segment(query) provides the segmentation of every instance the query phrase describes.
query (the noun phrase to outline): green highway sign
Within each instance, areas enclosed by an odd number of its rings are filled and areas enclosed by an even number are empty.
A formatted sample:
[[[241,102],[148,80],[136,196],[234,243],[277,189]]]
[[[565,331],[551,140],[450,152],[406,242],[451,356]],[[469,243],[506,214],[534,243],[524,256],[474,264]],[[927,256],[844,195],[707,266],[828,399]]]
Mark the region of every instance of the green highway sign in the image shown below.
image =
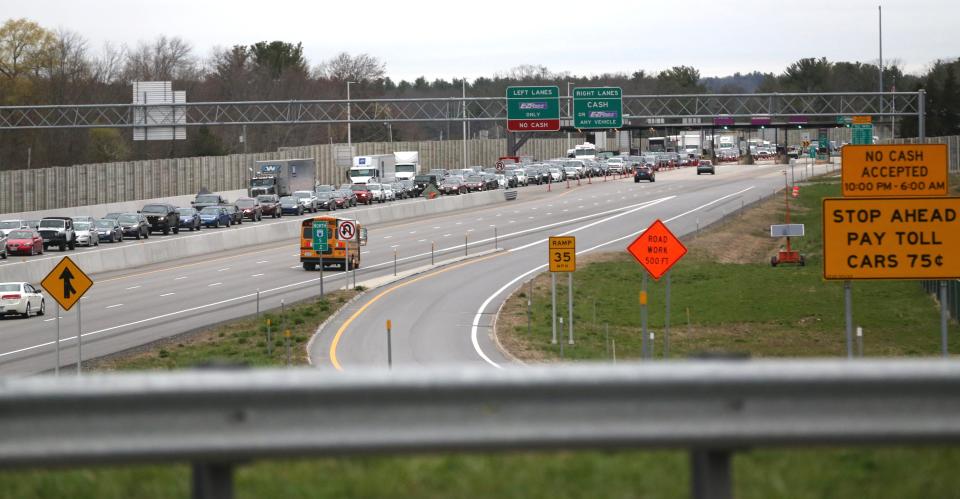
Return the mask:
[[[873,144],[873,124],[851,124],[852,139],[850,143],[858,145],[869,145]]]
[[[853,120],[852,116],[837,116],[836,119],[836,124],[841,125],[848,125],[852,124]]]
[[[508,130],[515,132],[557,131],[560,129],[560,117],[559,88],[555,86],[526,86],[524,87],[508,87],[506,91],[507,106]]]
[[[818,145],[820,149],[829,150],[829,141],[828,130],[824,128],[818,129]]]
[[[314,251],[323,252],[329,251],[328,241],[329,239],[329,229],[326,222],[315,221],[313,224],[313,231],[312,248]]]
[[[623,127],[622,110],[622,89],[618,87],[587,87],[587,88],[573,88],[573,123],[575,128],[582,129],[602,129],[619,128]]]

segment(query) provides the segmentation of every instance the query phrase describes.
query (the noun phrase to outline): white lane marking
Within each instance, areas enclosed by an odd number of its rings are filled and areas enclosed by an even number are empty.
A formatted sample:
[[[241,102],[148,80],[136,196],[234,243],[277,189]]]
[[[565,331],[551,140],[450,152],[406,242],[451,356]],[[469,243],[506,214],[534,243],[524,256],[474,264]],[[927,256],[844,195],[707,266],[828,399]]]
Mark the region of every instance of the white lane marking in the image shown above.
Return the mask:
[[[370,253],[370,252],[368,249],[367,251],[363,251],[362,250],[361,255]]]
[[[462,225],[462,222],[456,222],[455,225]]]
[[[257,261],[256,264],[270,263],[268,262],[270,261],[264,260],[260,260],[262,261]]]
[[[500,288],[487,298],[478,309],[471,324],[471,341],[475,350],[482,359],[496,368],[502,367],[487,356],[482,350],[478,341],[478,331],[479,323],[485,309],[493,299],[522,279],[537,271],[547,267],[546,263],[542,264],[516,277]],[[755,187],[751,186],[746,189],[722,197],[666,220],[666,222],[672,221],[691,213],[702,209],[723,200],[743,193]],[[577,252],[578,255],[637,236],[647,230],[645,229],[636,232]],[[565,233],[570,234],[630,213],[626,212],[584,226]],[[546,239],[510,250],[511,252],[542,244]],[[657,201],[657,203],[672,198],[672,197]],[[636,211],[647,206],[643,206],[631,211]]]
[[[57,320],[57,318],[52,318],[48,319],[45,319],[44,322],[48,322]],[[62,315],[61,317],[58,317],[62,319]]]
[[[222,268],[217,270],[217,272],[222,272],[228,270],[230,270],[230,267],[225,267],[227,268]]]
[[[300,268],[302,266],[298,265],[293,266],[289,267],[289,268],[294,269]]]
[[[452,235],[448,233],[449,234],[445,234],[441,237],[448,237]]]
[[[516,221],[514,220],[509,220],[509,223],[516,223]]]
[[[580,205],[576,208],[581,209],[585,206],[581,205]]]
[[[563,209],[562,212],[567,212],[570,210],[566,209]]]
[[[297,253],[290,256],[296,257],[299,257],[300,256],[299,253]]]
[[[410,231],[409,234],[416,234],[417,231],[415,229],[414,231]]]
[[[254,274],[249,277],[259,277],[265,275],[262,273],[257,273],[259,274]]]
[[[135,285],[137,286],[127,287],[126,290],[132,290],[137,289],[141,287],[140,285]]]
[[[390,235],[386,235],[388,236],[385,236],[382,238],[386,239],[390,239],[394,236]]]
[[[213,287],[217,286],[222,285],[222,282],[216,282],[218,283],[213,283],[208,285],[208,287]]]
[[[432,227],[432,229],[440,229],[440,228],[439,226],[436,226]]]
[[[122,302],[121,304],[116,304],[105,307],[105,309],[109,309],[117,307],[123,306]]]
[[[160,297],[165,297],[170,296],[176,294],[175,292],[171,292],[169,293],[161,294]]]
[[[175,280],[181,280],[186,279],[189,277],[187,276],[179,276],[181,277],[176,277]]]
[[[529,220],[533,220],[534,218],[533,216],[529,216],[528,218]]]
[[[472,228],[469,229],[468,228],[466,232],[472,232],[475,230]]]
[[[424,242],[427,240],[425,239],[419,239],[421,240],[417,240],[417,242]],[[368,252],[362,252],[364,253],[360,253],[363,254]]]
[[[400,245],[391,245],[390,248],[396,248]]]
[[[548,216],[552,215],[552,212],[548,212],[547,215]]]

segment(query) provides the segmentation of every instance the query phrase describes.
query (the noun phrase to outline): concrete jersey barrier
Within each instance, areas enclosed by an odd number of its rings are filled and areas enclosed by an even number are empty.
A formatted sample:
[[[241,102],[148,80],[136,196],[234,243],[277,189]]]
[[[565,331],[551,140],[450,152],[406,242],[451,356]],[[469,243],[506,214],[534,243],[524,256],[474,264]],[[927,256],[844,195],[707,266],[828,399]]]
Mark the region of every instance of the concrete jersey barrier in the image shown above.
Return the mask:
[[[188,237],[176,236],[137,241],[126,241],[121,244],[86,252],[45,253],[43,257],[28,257],[0,266],[0,282],[23,281],[38,284],[64,256],[70,256],[85,273],[92,274],[120,270],[245,247],[278,242],[298,238],[302,217],[292,220],[260,225],[246,225],[219,231],[205,231]],[[473,193],[468,195],[443,197],[432,200],[421,199],[402,203],[388,204],[334,215],[356,220],[363,225],[371,225],[426,216],[504,202],[503,191],[498,190]]]

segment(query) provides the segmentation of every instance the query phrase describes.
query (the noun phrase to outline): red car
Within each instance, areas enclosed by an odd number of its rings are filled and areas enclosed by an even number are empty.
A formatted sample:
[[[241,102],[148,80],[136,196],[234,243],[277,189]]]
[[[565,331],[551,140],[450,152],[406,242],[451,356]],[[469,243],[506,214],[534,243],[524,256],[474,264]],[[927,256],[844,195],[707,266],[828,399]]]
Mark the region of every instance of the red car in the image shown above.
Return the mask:
[[[357,196],[357,202],[368,205],[372,204],[374,202],[373,195],[367,188],[365,185],[353,185],[351,188]]]
[[[7,237],[6,248],[8,254],[20,254],[35,255],[43,253],[43,241],[41,235],[36,230],[28,229],[18,229],[10,232]]]

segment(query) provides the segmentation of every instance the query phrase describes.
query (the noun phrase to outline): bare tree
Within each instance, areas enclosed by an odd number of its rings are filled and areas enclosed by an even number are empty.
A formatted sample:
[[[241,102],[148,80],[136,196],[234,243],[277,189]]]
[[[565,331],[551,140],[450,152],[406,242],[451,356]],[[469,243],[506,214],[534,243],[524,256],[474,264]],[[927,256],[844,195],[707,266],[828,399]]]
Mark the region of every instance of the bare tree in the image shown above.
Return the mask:
[[[103,84],[107,84],[122,81],[124,76],[124,62],[126,58],[126,46],[116,46],[109,42],[105,42],[100,54],[92,62],[92,79],[97,82]]]
[[[199,69],[196,58],[191,55],[192,49],[187,42],[178,37],[168,38],[162,34],[151,43],[141,42],[136,49],[128,53],[126,60],[124,74],[130,80],[148,81],[167,80],[185,80],[196,79],[199,75]]]
[[[314,77],[342,81],[375,81],[384,78],[386,73],[386,64],[378,58],[365,53],[353,56],[344,51],[333,58],[320,64],[314,72]]]
[[[546,66],[527,64],[523,64],[513,67],[506,71],[496,73],[495,76],[499,78],[513,80],[538,80],[551,79],[553,76]]]

